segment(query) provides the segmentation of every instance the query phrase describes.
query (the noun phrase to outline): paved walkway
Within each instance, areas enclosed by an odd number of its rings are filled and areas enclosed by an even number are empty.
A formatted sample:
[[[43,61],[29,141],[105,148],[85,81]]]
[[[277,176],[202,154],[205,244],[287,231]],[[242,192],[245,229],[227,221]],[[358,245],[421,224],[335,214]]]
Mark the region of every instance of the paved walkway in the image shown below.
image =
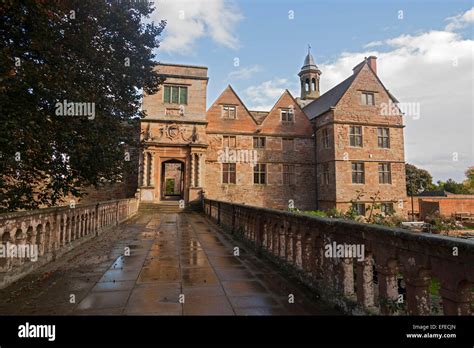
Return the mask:
[[[270,263],[261,260],[225,234],[203,216],[197,213],[163,214],[140,212],[137,216],[118,228],[80,246],[63,257],[8,287],[0,291],[0,314],[14,314],[153,315],[280,315],[341,314],[326,305],[308,297],[309,293],[303,291],[285,278]],[[240,246],[240,257],[233,256],[234,246]],[[289,293],[294,295],[295,303],[288,303]],[[130,247],[130,256],[124,256],[124,250]]]

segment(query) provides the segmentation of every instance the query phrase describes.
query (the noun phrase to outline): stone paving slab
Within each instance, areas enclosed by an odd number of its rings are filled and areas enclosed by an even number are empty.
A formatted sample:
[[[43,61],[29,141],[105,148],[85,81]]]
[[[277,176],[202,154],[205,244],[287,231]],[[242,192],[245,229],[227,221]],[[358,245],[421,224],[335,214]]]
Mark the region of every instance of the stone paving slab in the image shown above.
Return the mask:
[[[137,216],[107,235],[101,235],[65,255],[64,259],[45,266],[34,273],[0,291],[0,314],[105,315],[332,315],[341,313],[323,303],[310,298],[307,294],[287,279],[270,263],[257,257],[198,213],[161,214],[150,212],[140,212]],[[233,256],[234,246],[240,247],[240,256]],[[288,294],[295,295],[295,303],[288,303]],[[124,254],[127,247],[131,254]]]

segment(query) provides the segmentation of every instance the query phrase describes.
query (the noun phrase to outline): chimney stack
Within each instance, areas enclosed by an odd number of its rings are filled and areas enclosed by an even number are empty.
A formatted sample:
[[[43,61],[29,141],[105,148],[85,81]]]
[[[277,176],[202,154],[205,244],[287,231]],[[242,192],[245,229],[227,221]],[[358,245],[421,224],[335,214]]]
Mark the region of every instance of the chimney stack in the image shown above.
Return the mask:
[[[377,76],[377,62],[376,64],[377,57],[375,56],[369,56],[367,59],[368,64]]]

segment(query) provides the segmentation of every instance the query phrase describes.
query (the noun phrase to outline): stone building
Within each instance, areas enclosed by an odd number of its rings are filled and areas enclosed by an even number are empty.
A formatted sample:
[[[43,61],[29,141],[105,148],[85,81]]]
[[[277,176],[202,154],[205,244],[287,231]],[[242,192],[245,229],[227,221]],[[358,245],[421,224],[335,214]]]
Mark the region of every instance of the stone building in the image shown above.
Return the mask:
[[[299,74],[301,89],[300,97],[295,99],[288,90],[284,91],[271,110],[249,110],[232,87],[228,86],[206,112],[206,91],[208,79],[206,67],[171,64],[159,64],[156,69],[165,79],[164,85],[157,94],[144,97],[143,108],[147,115],[142,121],[141,127],[143,150],[140,157],[139,196],[142,202],[157,203],[169,200],[184,200],[187,204],[199,201],[203,194],[208,198],[280,209],[291,207],[307,210],[337,208],[345,211],[353,204],[362,215],[374,197],[384,211],[392,210],[403,214],[406,202],[403,129],[402,116],[396,105],[397,101],[384,86],[376,74],[376,57],[369,57],[355,67],[352,75],[321,96],[319,87],[322,74],[309,50]],[[173,179],[173,195],[167,185],[171,185]]]
[[[209,143],[206,165],[206,196],[216,199],[261,206],[283,209],[293,206],[303,209],[313,209],[315,200],[315,186],[310,184],[314,181],[314,139],[312,135],[312,125],[288,90],[283,93],[270,111],[253,111],[248,109],[232,88],[228,86],[207,111],[208,124],[206,131]],[[235,150],[234,153],[239,157],[233,162],[219,157],[226,149]],[[249,153],[248,160],[244,154]],[[231,175],[225,175],[230,171]]]
[[[398,102],[385,87],[377,75],[376,57],[370,56],[354,67],[352,75],[319,97],[306,104],[303,110],[311,121],[316,137],[316,174],[317,208],[324,210],[334,207],[341,210],[346,210],[356,201],[356,209],[364,215],[374,198],[382,211],[394,211],[400,214],[406,214],[406,188],[405,175],[403,121],[401,111],[395,106]],[[315,60],[306,58],[311,62]]]
[[[205,160],[208,144],[206,132],[206,97],[208,77],[206,67],[188,66],[176,64],[161,64],[157,67],[158,73],[166,77],[164,84],[156,94],[144,97],[143,108],[147,115],[141,122],[141,138],[144,145],[139,161],[140,168],[139,175],[139,197],[141,201],[154,203],[170,200],[179,200],[183,199],[187,202],[199,200],[203,185]],[[173,179],[173,191],[165,186]]]

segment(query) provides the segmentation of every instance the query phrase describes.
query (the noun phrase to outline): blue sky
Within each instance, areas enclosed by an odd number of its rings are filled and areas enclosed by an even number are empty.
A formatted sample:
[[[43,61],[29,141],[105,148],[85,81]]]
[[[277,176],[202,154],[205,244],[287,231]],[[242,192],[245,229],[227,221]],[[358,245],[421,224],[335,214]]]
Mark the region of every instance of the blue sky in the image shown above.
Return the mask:
[[[158,51],[157,60],[166,62],[209,66],[208,107],[230,83],[250,109],[269,109],[283,89],[287,88],[297,96],[299,91],[297,75],[310,43],[316,62],[322,70],[321,87],[324,92],[350,75],[351,69],[368,54],[378,55],[379,75],[386,86],[401,101],[420,103],[422,112],[420,118],[406,117],[406,156],[408,161],[429,170],[435,178],[445,180],[449,177],[461,180],[467,167],[474,164],[472,135],[474,131],[472,111],[473,87],[473,1],[378,1],[242,0],[238,1],[218,0],[159,0],[153,19],[168,19],[168,25],[164,32],[162,46]],[[454,117],[459,119],[446,128],[443,122]],[[460,88],[453,97],[446,99],[446,91],[452,93],[456,88]],[[238,57],[239,67],[233,66]]]

